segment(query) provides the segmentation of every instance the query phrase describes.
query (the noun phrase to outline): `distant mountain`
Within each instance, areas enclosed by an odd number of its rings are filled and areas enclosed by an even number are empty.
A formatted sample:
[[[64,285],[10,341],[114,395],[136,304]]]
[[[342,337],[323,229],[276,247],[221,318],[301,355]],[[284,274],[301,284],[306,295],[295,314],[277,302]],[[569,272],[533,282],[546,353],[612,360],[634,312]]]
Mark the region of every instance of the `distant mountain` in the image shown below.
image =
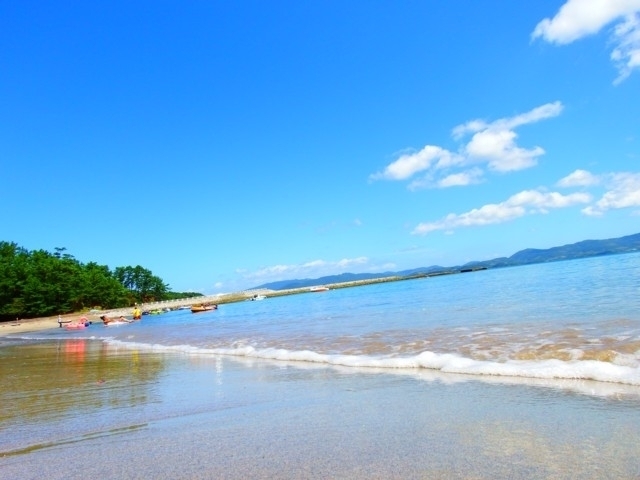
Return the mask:
[[[344,273],[337,275],[327,276],[315,279],[298,279],[278,281],[264,284],[254,288],[259,289],[284,290],[309,287],[319,285],[349,282],[361,280],[367,280],[398,275],[394,272],[387,272],[383,273],[364,273],[360,274],[348,273]]]
[[[601,240],[587,240],[562,246],[545,249],[528,249],[522,250],[507,258],[498,258],[491,260],[480,262],[471,262],[463,267],[480,265],[491,268],[549,262],[582,258],[605,255],[628,253],[640,250],[640,233],[618,238]]]
[[[640,233],[618,238],[599,240],[587,240],[562,246],[545,249],[536,249],[530,248],[519,251],[509,257],[501,257],[485,261],[475,261],[467,263],[461,266],[447,267],[436,266],[424,267],[395,272],[369,273],[356,274],[352,273],[346,273],[313,279],[296,279],[267,283],[254,288],[263,289],[280,290],[309,287],[319,285],[358,281],[395,276],[406,277],[463,272],[465,271],[559,261],[597,256],[619,254],[640,251]]]

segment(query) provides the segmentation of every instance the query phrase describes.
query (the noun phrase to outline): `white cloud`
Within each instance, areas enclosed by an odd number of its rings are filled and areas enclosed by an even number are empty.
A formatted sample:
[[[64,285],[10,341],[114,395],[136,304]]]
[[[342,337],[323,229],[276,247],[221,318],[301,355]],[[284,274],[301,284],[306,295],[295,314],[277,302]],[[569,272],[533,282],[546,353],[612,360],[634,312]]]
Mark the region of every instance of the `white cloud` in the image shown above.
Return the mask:
[[[492,170],[500,172],[515,171],[529,168],[537,164],[537,158],[545,153],[543,149],[539,147],[527,150],[516,146],[515,140],[517,136],[515,132],[508,130],[495,130],[487,129],[474,135],[466,147],[466,151],[470,157],[484,159],[488,161],[488,167]]]
[[[573,172],[567,176],[563,178],[557,182],[557,186],[562,187],[570,187],[591,186],[596,185],[600,183],[600,179],[596,176],[585,170],[579,169]]]
[[[607,178],[606,185],[609,190],[593,205],[586,207],[582,211],[585,215],[594,216],[600,216],[608,210],[635,207],[640,207],[640,173],[632,173],[624,172],[610,174]]]
[[[548,42],[561,45],[568,44],[589,35],[597,33],[604,27],[613,22],[618,22],[613,29],[611,40],[615,46],[610,57],[615,63],[619,73],[614,83],[619,83],[629,76],[632,71],[640,66],[640,21],[638,15],[640,11],[640,0],[568,0],[552,19],[546,18],[539,22],[532,34],[532,39],[541,38]]]
[[[562,187],[589,187],[603,185],[606,191],[602,194],[601,198],[592,205],[585,207],[582,211],[585,215],[594,216],[600,216],[609,210],[636,207],[640,207],[640,173],[624,172],[610,173],[597,176],[585,170],[578,169],[557,182],[557,186]]]
[[[628,15],[624,21],[616,26],[613,33],[614,41],[617,45],[611,53],[611,58],[614,62],[619,73],[618,77],[615,79],[614,84],[618,84],[624,80],[631,74],[634,69],[640,68],[640,15]]]
[[[304,277],[302,278],[317,277],[335,274],[344,272],[346,268],[354,268],[359,267],[361,271],[363,268],[368,269],[369,265],[369,261],[368,257],[347,258],[336,261],[315,260],[300,264],[284,265],[276,265],[268,267],[252,272],[245,272],[243,275],[245,279],[256,282],[266,282],[280,280],[284,278]]]
[[[483,120],[477,119],[455,127],[452,131],[453,138],[458,141],[469,134],[473,134],[468,143],[460,146],[459,153],[453,153],[439,146],[428,145],[418,152],[402,155],[383,170],[370,176],[371,180],[406,180],[417,174],[421,174],[421,178],[415,179],[408,186],[413,190],[420,188],[457,186],[478,183],[484,172],[478,167],[472,170],[455,171],[455,169],[464,169],[471,165],[485,164],[488,169],[499,172],[506,172],[520,170],[536,165],[538,157],[544,154],[544,149],[536,146],[530,149],[522,148],[516,144],[517,135],[514,128],[557,116],[562,112],[563,106],[561,102],[553,102],[537,107],[526,113],[497,120],[489,123]]]
[[[324,267],[326,264],[326,262],[322,260],[317,260],[309,262],[308,262],[300,266],[304,269],[310,269]]]
[[[503,118],[491,123],[487,124],[480,120],[475,120],[466,124],[455,127],[453,131],[454,137],[460,138],[467,133],[474,133],[470,141],[466,146],[465,150],[469,157],[486,160],[490,169],[501,172],[513,171],[525,169],[536,165],[538,157],[545,153],[541,147],[535,147],[531,149],[525,149],[517,146],[515,142],[517,135],[513,130],[517,127],[557,116],[562,112],[563,106],[561,102],[554,102],[537,107],[528,112],[513,117]]]
[[[438,181],[437,186],[443,188],[455,186],[463,186],[480,183],[482,179],[483,174],[482,170],[478,168],[475,168],[467,171],[449,175],[445,177]]]
[[[301,266],[279,265],[275,265],[273,266],[267,267],[252,273],[245,274],[246,277],[251,278],[267,277],[279,275],[290,272],[295,269],[299,269]]]
[[[403,180],[408,178],[419,172],[429,169],[436,161],[441,161],[445,164],[455,163],[451,157],[455,155],[438,146],[426,145],[423,149],[418,152],[410,154],[404,154],[399,158],[390,164],[381,172],[371,175],[371,179]]]
[[[562,112],[563,106],[561,102],[557,101],[556,102],[545,104],[535,108],[528,112],[512,117],[507,117],[488,123],[480,119],[473,120],[464,124],[454,127],[452,134],[454,138],[458,139],[469,133],[479,132],[490,129],[497,130],[511,130],[517,127],[557,116]]]
[[[591,195],[584,193],[577,193],[565,195],[555,192],[544,192],[536,190],[527,190],[516,194],[505,201],[497,204],[488,204],[461,214],[450,214],[437,222],[421,223],[411,233],[423,235],[439,230],[448,230],[460,227],[480,226],[507,222],[529,214],[546,213],[551,209],[566,208],[574,205],[588,203],[591,199]]]
[[[336,265],[342,268],[347,267],[349,267],[355,265],[363,265],[367,263],[368,263],[369,259],[366,257],[357,257],[359,258],[349,259],[343,259],[337,262]]]

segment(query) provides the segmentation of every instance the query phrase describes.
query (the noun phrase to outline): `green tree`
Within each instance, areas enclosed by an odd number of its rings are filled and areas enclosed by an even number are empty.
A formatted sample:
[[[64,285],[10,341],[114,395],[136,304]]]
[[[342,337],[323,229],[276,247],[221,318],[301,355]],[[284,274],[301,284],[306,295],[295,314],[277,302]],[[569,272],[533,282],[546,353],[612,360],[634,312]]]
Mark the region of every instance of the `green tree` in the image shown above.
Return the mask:
[[[0,318],[6,318],[11,319],[22,315],[24,308],[23,290],[27,275],[28,266],[27,266],[29,255],[28,251],[14,243],[2,241],[0,244]]]
[[[171,296],[168,285],[150,271],[140,266],[119,267],[112,273],[108,267],[92,262],[83,264],[67,253],[65,247],[56,247],[53,254],[44,250],[29,251],[12,242],[0,241],[0,320],[7,320],[19,317],[29,317],[48,316],[79,311],[96,306],[107,309],[129,306],[136,302],[147,302],[163,300]]]
[[[126,288],[133,293],[134,298],[139,302],[150,302],[163,300],[168,292],[168,286],[160,278],[156,276],[149,270],[139,266],[133,267],[129,266],[125,267],[117,267],[114,273],[117,280]]]
[[[107,266],[102,266],[94,262],[90,262],[83,267],[81,287],[75,300],[75,309],[78,310],[91,307],[96,307],[111,308],[128,306],[132,303],[129,292],[114,276]]]
[[[74,311],[73,300],[79,290],[82,270],[81,264],[71,256],[57,257],[43,250],[31,252],[28,264],[27,276],[22,294],[24,301],[24,313],[29,316],[47,316]]]

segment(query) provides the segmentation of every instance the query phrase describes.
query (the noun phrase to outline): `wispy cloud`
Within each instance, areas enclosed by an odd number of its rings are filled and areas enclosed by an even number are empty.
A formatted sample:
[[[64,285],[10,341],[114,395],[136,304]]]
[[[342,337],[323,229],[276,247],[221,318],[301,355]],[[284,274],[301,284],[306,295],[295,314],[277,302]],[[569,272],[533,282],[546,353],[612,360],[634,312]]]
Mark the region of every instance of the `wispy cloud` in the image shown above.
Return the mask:
[[[516,145],[515,140],[517,136],[514,130],[515,128],[557,116],[562,112],[563,106],[560,101],[543,105],[523,114],[508,118],[504,118],[487,124],[480,120],[475,120],[454,128],[453,132],[454,138],[460,138],[469,133],[474,134],[465,149],[469,158],[487,161],[489,168],[496,171],[505,172],[525,169],[536,165],[538,157],[545,153],[541,147],[535,147],[531,149],[522,148]]]
[[[550,43],[564,45],[599,32],[602,28],[611,23],[616,22],[611,34],[611,42],[614,47],[611,54],[611,58],[618,71],[618,77],[614,80],[614,84],[618,84],[628,77],[635,69],[640,68],[640,0],[568,0],[560,9],[553,18],[545,18],[536,26],[532,34],[532,39],[541,38]]]
[[[594,216],[602,216],[607,210],[640,207],[640,173],[635,173],[623,172],[621,173],[613,173],[605,175],[602,179],[607,190],[598,201],[582,210],[585,215]]]
[[[438,181],[438,186],[444,188],[454,186],[464,186],[473,184],[480,183],[483,173],[480,168],[474,168],[472,169],[458,173],[449,175],[445,177]]]
[[[342,273],[350,269],[355,269],[361,272],[377,268],[379,266],[372,265],[368,257],[363,256],[354,258],[346,258],[335,261],[315,260],[300,264],[276,265],[267,267],[251,272],[245,271],[241,273],[246,280],[257,282],[268,282],[288,278],[303,277],[301,278],[314,277]]]
[[[563,188],[572,187],[583,187],[596,185],[600,183],[600,178],[587,171],[580,169],[573,172],[567,176],[558,181],[556,185]]]
[[[557,192],[546,192],[538,190],[525,190],[514,195],[505,201],[497,204],[488,204],[461,214],[450,214],[438,221],[425,223],[421,223],[415,227],[412,234],[424,235],[434,231],[443,230],[451,230],[456,228],[488,225],[507,222],[526,215],[547,213],[552,209],[566,208],[574,205],[588,203],[592,197],[586,193],[575,193],[567,195],[563,195]]]
[[[527,190],[517,193],[501,203],[488,204],[461,214],[452,213],[437,221],[419,223],[411,233],[418,235],[424,235],[439,230],[450,231],[458,228],[490,225],[508,222],[527,215],[548,213],[552,210],[587,204],[581,211],[586,216],[600,216],[609,210],[629,208],[640,208],[640,173],[620,172],[597,175],[585,170],[578,169],[558,181],[555,186],[566,188],[604,187],[604,193],[592,204],[595,194],[583,191],[565,195],[557,192],[548,192],[544,190]]]
[[[388,180],[405,180],[417,173],[433,168],[437,169],[464,163],[464,158],[437,146],[430,145],[426,145],[423,149],[415,153],[403,154],[396,160],[390,164],[381,172],[373,174],[369,177],[373,180],[383,179]]]
[[[604,192],[596,202],[584,208],[582,211],[585,215],[594,216],[600,216],[610,210],[640,207],[640,173],[628,172],[615,172],[596,175],[588,171],[579,169],[558,181],[556,185],[560,187],[568,188],[573,187],[587,187],[600,186],[604,188]]]
[[[439,146],[427,145],[417,152],[404,154],[388,165],[381,171],[370,175],[370,180],[407,180],[419,174],[419,178],[413,178],[408,187],[414,189],[431,187],[442,188],[467,185],[481,182],[484,175],[483,164],[489,170],[497,172],[507,172],[525,169],[536,165],[538,157],[544,154],[544,149],[538,146],[529,149],[518,146],[515,128],[557,116],[563,111],[562,102],[553,102],[538,107],[526,113],[489,122],[478,119],[454,127],[451,135],[458,141],[471,134],[469,141],[461,144],[458,152],[452,152]]]

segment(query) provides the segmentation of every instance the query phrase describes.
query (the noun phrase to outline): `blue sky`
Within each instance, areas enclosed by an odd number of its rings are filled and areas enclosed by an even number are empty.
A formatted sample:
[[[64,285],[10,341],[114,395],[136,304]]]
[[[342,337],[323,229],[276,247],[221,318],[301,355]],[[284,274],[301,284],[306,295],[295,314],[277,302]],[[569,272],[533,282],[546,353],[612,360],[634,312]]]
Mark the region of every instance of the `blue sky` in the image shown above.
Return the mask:
[[[63,247],[80,261],[115,266],[142,265],[167,282],[174,291],[230,292],[281,279],[312,278],[343,272],[382,272],[434,265],[450,266],[508,255],[524,248],[547,248],[588,239],[612,238],[640,231],[640,0],[480,1],[239,1],[25,2],[0,3],[0,176],[0,238],[31,250]]]

